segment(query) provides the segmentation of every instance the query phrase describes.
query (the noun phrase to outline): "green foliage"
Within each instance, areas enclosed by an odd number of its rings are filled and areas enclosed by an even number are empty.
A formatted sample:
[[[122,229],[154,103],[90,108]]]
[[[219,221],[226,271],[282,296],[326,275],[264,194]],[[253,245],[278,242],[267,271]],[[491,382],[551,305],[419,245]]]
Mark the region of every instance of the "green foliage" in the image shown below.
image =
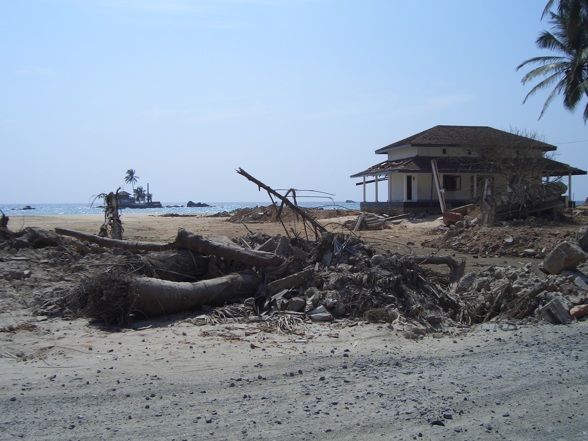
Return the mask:
[[[544,9],[542,18],[548,16],[548,21],[552,26],[551,31],[543,31],[536,40],[537,47],[554,52],[553,55],[530,58],[519,65],[517,70],[530,65],[538,65],[530,71],[522,78],[523,85],[538,78],[544,78],[536,84],[526,96],[524,102],[531,96],[543,89],[553,87],[545,102],[539,118],[541,118],[549,105],[557,95],[563,95],[563,103],[565,108],[571,111],[579,104],[582,99],[588,96],[588,0],[559,0],[555,13],[552,9],[555,0],[550,0]],[[588,103],[583,112],[584,121],[588,121]]]
[[[126,184],[131,184],[134,190],[134,185],[135,185],[139,178],[136,174],[136,173],[134,169],[128,169],[126,173],[126,175],[124,179]]]
[[[134,189],[133,193],[136,201],[139,202],[145,202],[147,195],[146,191],[144,190],[142,186],[138,186],[138,187]]]

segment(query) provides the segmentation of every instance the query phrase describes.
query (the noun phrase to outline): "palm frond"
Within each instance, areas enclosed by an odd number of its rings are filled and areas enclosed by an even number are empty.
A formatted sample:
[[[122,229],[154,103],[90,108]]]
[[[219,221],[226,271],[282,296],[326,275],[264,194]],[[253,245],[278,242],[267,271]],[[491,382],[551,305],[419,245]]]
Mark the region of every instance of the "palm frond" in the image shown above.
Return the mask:
[[[561,56],[537,56],[539,57],[534,57],[525,61],[516,67],[516,71],[527,65],[532,64],[552,64],[565,63],[566,58]]]
[[[542,31],[536,41],[537,47],[561,54],[561,56],[542,56],[529,59],[517,66],[517,70],[530,65],[539,65],[525,74],[521,80],[523,84],[540,77],[546,77],[532,88],[525,98],[523,102],[540,90],[545,89],[556,83],[546,99],[539,117],[541,118],[557,94],[562,94],[564,107],[569,110],[573,110],[584,97],[588,97],[588,86],[586,82],[588,75],[588,0],[558,0],[557,7],[554,11],[555,0],[549,0],[543,11],[542,19],[548,16],[548,22],[552,27],[551,31]],[[584,110],[584,119],[586,123],[588,109]]]

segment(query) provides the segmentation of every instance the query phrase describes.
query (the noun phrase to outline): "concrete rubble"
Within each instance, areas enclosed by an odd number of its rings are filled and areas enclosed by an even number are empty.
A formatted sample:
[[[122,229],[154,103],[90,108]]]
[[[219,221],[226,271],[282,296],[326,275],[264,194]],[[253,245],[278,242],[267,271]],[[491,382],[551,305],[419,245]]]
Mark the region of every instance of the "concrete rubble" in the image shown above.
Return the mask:
[[[286,263],[280,267],[254,268],[262,282],[253,297],[236,301],[242,305],[231,313],[217,313],[217,317],[245,320],[265,321],[287,316],[290,320],[324,322],[343,319],[386,324],[408,338],[419,338],[428,333],[446,333],[461,325],[539,320],[563,325],[588,315],[588,283],[585,247],[586,229],[578,231],[573,240],[560,243],[541,261],[536,260],[520,268],[493,266],[479,271],[469,272],[453,283],[444,275],[418,263],[413,257],[390,253],[377,253],[372,247],[353,235],[340,233],[327,233],[315,241],[253,233],[235,240],[235,245],[251,250],[260,250],[280,256]],[[68,290],[60,289],[53,297],[44,295],[35,300],[39,303],[38,313],[68,316],[89,313],[70,299],[89,286],[83,283],[92,277],[90,256],[128,270],[128,274],[161,277],[165,271],[157,269],[152,257],[116,250],[110,250],[40,231],[28,230],[22,234],[4,239],[3,248],[14,255],[18,253],[38,260],[45,254],[65,261],[64,265],[83,277],[71,277]],[[244,270],[243,264],[214,256],[184,256],[183,260],[175,253],[174,264],[183,263],[186,278],[206,278],[206,272],[223,274]],[[4,270],[0,276],[6,280],[19,279],[17,267]],[[173,271],[174,280],[181,276],[178,271]],[[21,277],[31,278],[30,272]],[[505,243],[511,242],[509,234]]]

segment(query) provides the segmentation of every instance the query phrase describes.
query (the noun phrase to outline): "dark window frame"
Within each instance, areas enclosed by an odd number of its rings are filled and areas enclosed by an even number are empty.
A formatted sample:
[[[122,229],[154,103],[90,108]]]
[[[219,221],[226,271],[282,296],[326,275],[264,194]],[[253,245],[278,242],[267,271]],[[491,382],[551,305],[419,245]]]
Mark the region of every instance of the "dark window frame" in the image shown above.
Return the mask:
[[[461,190],[462,186],[461,177],[460,175],[451,175],[445,174],[447,175],[443,175],[443,187],[445,191],[457,191]]]

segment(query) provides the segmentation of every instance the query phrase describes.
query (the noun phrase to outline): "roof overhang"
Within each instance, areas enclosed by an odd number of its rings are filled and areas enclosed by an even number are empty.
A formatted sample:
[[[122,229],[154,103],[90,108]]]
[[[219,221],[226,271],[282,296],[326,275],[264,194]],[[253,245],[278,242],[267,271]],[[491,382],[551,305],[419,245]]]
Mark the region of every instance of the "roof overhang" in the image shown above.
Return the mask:
[[[387,174],[403,173],[407,174],[428,173],[432,173],[432,169],[431,160],[436,160],[438,168],[440,173],[465,174],[465,173],[476,174],[489,174],[496,173],[508,166],[503,162],[499,165],[492,163],[485,162],[481,159],[476,157],[432,157],[417,156],[398,160],[389,160],[381,162],[349,177],[354,178],[369,176],[377,176]],[[543,177],[556,177],[572,175],[587,175],[586,171],[571,166],[548,158],[539,158],[535,166],[539,173]],[[528,161],[523,159],[512,163],[513,170],[529,170]]]

